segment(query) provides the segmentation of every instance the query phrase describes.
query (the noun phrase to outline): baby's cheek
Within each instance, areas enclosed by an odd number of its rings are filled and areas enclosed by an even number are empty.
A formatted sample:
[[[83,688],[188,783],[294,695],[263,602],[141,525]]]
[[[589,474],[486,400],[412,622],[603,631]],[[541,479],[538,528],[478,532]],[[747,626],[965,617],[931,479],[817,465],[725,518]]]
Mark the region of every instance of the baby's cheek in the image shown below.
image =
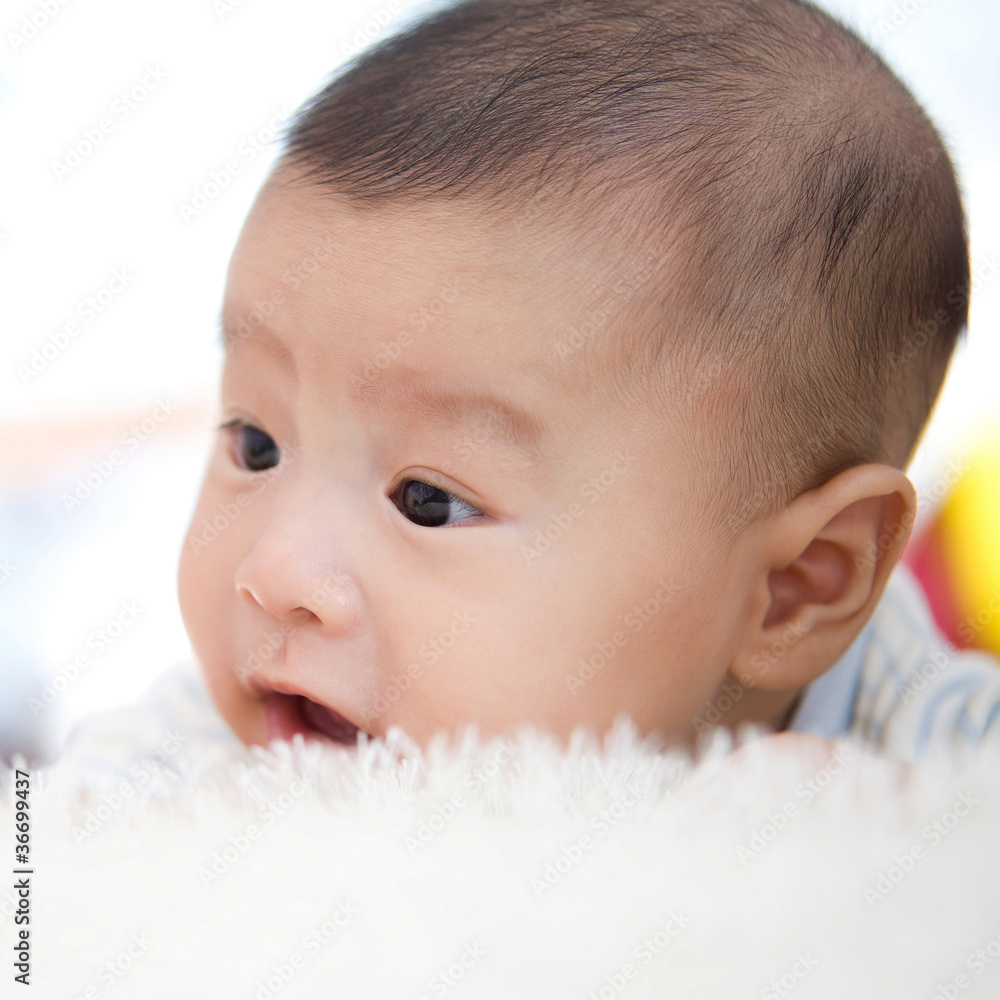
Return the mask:
[[[222,672],[214,672],[210,674],[207,668],[205,668],[206,682],[218,712],[245,745],[267,743],[267,727],[263,704],[250,696],[232,680],[232,676]]]
[[[183,621],[196,658],[213,686],[217,687],[226,675],[233,676],[232,666],[235,661],[234,644],[237,640],[232,633],[232,617],[236,598],[229,556],[229,544],[232,540],[223,532],[213,533],[211,521],[205,513],[207,497],[203,494],[193,518],[181,553],[178,576],[178,595]]]
[[[204,615],[203,584],[201,577],[202,564],[197,561],[190,551],[190,536],[185,541],[180,558],[178,576],[178,598],[183,621],[189,638],[197,656],[200,652],[200,641],[203,628],[200,620]]]
[[[212,624],[215,615],[211,595],[200,574],[201,566],[188,556],[182,556],[179,578],[179,598],[183,620],[194,655],[205,674],[211,688],[224,656],[220,640]]]

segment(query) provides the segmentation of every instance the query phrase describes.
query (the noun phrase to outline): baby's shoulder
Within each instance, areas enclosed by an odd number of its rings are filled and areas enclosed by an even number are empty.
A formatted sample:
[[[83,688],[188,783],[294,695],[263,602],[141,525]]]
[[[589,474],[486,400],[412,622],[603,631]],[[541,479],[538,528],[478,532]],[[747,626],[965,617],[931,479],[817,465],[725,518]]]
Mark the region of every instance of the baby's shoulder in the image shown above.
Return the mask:
[[[956,649],[940,632],[918,582],[901,566],[894,574],[873,618],[853,713],[852,730],[859,738],[900,759],[915,760],[934,750],[976,749],[987,741],[1000,744],[1000,662],[984,651]]]
[[[74,727],[55,762],[63,774],[74,774],[77,780],[113,785],[124,782],[133,792],[148,792],[181,774],[196,761],[200,766],[214,754],[228,752],[241,745],[215,708],[197,665],[193,663],[180,663],[166,670],[135,703],[96,713],[84,718]]]

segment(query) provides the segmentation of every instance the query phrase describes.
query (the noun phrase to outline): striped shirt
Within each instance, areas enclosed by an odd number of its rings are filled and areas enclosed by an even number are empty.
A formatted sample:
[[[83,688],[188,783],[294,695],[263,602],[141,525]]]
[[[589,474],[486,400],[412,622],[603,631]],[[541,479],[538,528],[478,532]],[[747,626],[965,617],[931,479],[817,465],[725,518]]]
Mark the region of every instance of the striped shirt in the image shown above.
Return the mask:
[[[890,759],[913,762],[932,752],[976,748],[987,742],[1000,748],[1000,662],[985,652],[956,650],[937,629],[921,588],[905,566],[896,568],[872,617],[844,655],[830,669],[808,687],[788,729],[835,738],[852,738],[868,751]]]

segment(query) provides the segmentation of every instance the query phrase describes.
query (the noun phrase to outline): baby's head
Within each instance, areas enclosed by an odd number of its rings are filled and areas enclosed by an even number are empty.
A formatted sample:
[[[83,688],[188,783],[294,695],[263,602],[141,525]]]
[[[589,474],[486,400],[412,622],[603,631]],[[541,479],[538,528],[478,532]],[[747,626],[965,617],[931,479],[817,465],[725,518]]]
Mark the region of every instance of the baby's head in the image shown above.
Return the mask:
[[[797,1],[481,0],[450,8],[363,55],[298,115],[284,157],[252,209],[231,262],[223,312],[227,356],[222,388],[223,424],[182,557],[180,588],[185,622],[220,712],[247,743],[320,730],[342,740],[399,726],[419,741],[470,722],[493,734],[530,722],[564,737],[579,725],[601,733],[623,712],[642,730],[685,739],[709,718],[783,725],[800,690],[838,660],[871,614],[911,528],[916,495],[904,474],[966,316],[968,268],[962,209],[950,162],[936,132],[906,90],[862,43],[822,13]]]

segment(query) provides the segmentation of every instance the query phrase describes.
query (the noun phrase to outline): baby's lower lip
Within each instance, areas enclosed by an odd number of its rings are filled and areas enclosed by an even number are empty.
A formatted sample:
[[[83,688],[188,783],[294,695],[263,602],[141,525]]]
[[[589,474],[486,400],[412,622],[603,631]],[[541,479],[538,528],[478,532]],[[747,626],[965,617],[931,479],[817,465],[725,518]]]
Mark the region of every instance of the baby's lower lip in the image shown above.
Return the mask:
[[[268,742],[275,740],[289,741],[299,732],[306,738],[322,739],[345,745],[355,745],[359,729],[334,711],[303,696],[271,692],[266,699],[265,706]]]

